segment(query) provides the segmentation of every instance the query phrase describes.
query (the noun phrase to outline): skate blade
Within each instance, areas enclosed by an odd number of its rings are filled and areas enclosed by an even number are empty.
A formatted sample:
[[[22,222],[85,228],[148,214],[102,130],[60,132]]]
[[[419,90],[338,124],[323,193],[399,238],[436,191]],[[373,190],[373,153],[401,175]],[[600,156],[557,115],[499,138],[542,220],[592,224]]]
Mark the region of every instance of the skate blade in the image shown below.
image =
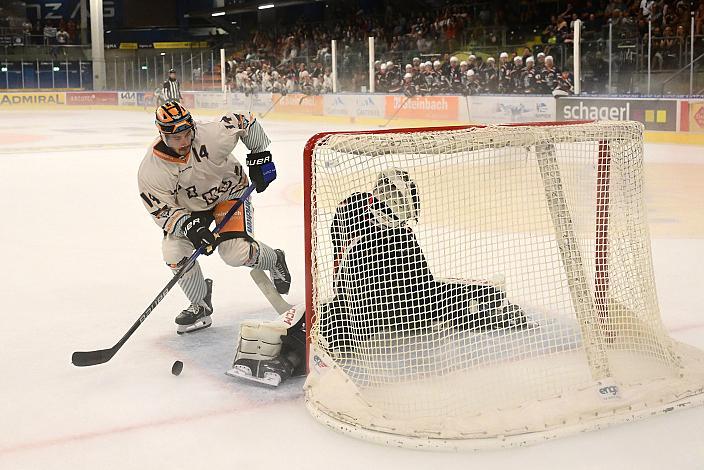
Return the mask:
[[[211,317],[207,316],[199,320],[191,325],[178,325],[177,330],[177,334],[191,333],[208,327],[212,325]]]
[[[265,372],[264,377],[257,377],[252,375],[249,368],[241,368],[235,365],[235,367],[225,372],[226,375],[236,378],[252,381],[274,387],[278,387],[281,382],[281,377],[277,374],[269,372]]]

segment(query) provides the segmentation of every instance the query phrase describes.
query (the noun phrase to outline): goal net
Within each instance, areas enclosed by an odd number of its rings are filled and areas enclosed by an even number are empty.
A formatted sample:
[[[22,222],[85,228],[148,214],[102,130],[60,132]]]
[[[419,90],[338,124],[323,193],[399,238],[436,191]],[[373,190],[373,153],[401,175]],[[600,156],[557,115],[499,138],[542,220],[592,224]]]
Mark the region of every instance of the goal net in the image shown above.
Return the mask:
[[[583,122],[327,133],[312,137],[305,148],[307,275],[310,374],[306,383],[306,403],[313,416],[335,429],[385,444],[417,447],[476,448],[518,445],[634,419],[701,402],[704,391],[704,354],[669,338],[661,322],[655,290],[643,189],[643,127],[636,122]]]

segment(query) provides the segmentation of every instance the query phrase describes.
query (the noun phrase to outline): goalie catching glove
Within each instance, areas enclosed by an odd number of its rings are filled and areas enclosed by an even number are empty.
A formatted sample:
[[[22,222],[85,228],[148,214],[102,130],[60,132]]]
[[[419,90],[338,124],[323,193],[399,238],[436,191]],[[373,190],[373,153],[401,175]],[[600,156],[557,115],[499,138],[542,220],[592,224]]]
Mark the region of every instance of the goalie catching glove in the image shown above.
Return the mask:
[[[291,376],[301,375],[305,373],[305,331],[304,327],[305,311],[305,304],[300,304],[293,307],[272,321],[246,320],[241,324],[237,352],[231,369],[226,372],[227,375],[257,382],[272,386],[277,386]]]
[[[276,170],[270,151],[262,151],[264,152],[251,153],[246,156],[246,162],[250,178],[256,186],[256,191],[259,193],[264,191],[272,181],[276,180]]]

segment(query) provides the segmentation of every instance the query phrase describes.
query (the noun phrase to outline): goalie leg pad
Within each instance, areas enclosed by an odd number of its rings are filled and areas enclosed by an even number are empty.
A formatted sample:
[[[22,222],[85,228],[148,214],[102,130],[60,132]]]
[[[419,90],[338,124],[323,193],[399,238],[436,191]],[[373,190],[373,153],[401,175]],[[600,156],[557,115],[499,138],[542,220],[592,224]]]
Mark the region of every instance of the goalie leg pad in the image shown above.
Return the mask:
[[[273,321],[249,320],[244,321],[241,326],[237,352],[231,369],[226,372],[227,375],[254,381],[272,386],[277,386],[293,374],[303,362],[305,343],[300,341],[298,330],[302,328],[305,310],[303,304],[293,307]],[[300,342],[301,348],[290,346]]]

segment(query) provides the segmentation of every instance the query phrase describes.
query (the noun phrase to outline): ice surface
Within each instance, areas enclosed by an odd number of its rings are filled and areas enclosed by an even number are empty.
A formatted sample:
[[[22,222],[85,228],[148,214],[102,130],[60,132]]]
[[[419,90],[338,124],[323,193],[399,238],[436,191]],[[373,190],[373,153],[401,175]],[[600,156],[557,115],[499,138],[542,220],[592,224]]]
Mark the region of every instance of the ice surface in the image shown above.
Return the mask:
[[[441,454],[382,447],[338,435],[310,418],[303,405],[302,379],[289,381],[276,390],[237,381],[223,374],[232,361],[239,322],[245,318],[273,318],[273,312],[244,269],[228,268],[216,255],[202,260],[205,274],[214,278],[214,326],[193,335],[176,336],[173,318],[188,303],[178,288],[171,293],[111,362],[100,366],[79,369],[70,364],[71,351],[112,346],[169,279],[170,273],[161,260],[161,233],[143,210],[136,188],[136,171],[147,147],[156,134],[149,111],[1,111],[0,118],[0,171],[3,193],[0,205],[0,245],[4,250],[0,267],[0,297],[5,321],[0,329],[0,469],[246,469],[438,469],[655,468],[704,469],[704,409],[695,409],[521,449],[469,454]],[[646,145],[646,186],[659,298],[666,326],[675,338],[704,348],[704,268],[704,154],[699,146]],[[354,126],[267,120],[263,123],[270,136],[279,179],[264,193],[255,197],[255,230],[258,238],[285,251],[294,278],[289,303],[303,300],[303,220],[302,149],[307,138],[318,131],[350,129]],[[174,360],[184,361],[184,372],[176,378],[169,371]]]

